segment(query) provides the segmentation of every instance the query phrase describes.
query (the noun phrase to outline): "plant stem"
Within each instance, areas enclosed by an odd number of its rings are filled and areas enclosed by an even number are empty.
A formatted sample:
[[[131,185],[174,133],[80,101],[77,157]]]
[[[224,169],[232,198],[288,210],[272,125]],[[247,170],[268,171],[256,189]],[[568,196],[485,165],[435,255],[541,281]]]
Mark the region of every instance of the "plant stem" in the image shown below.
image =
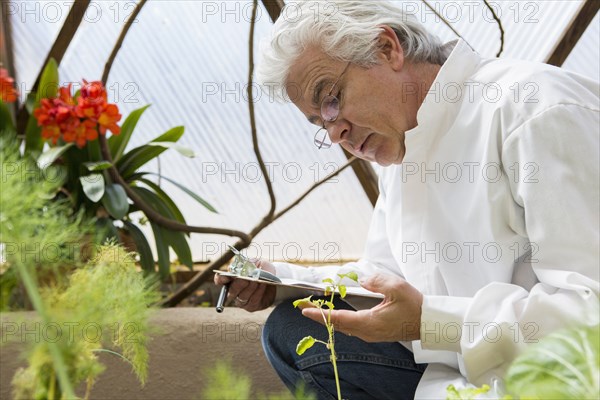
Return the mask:
[[[329,334],[329,341],[328,341],[331,354],[331,361],[333,366],[337,392],[338,400],[342,400],[341,394],[341,390],[340,386],[336,360],[338,359],[335,352],[334,339],[334,327],[331,323],[331,318],[332,308],[329,308],[326,326]],[[332,291],[330,299],[330,303],[333,305],[334,296],[337,285],[332,286]]]
[[[65,398],[70,399],[76,398],[69,379],[67,367],[64,362],[63,357],[56,342],[48,342],[47,344],[51,356],[61,389],[64,394]],[[42,300],[37,289],[37,286],[27,266],[21,266],[18,270],[34,308],[38,312],[42,319],[43,323],[49,324],[49,319],[46,314]]]

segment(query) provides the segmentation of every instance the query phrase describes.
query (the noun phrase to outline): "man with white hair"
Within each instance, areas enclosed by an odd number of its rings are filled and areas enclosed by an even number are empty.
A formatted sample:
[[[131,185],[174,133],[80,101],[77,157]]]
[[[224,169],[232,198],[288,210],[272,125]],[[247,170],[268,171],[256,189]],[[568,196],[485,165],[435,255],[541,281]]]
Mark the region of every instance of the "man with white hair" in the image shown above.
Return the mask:
[[[599,262],[599,86],[594,81],[542,64],[482,58],[461,40],[443,44],[395,6],[385,1],[323,1],[294,3],[295,19],[280,18],[275,24],[260,66],[261,80],[284,89],[293,103],[316,127],[315,144],[321,149],[335,142],[357,157],[381,164],[380,191],[362,259],[339,267],[311,268],[261,261],[260,266],[282,277],[318,282],[337,273],[358,272],[361,286],[386,296],[379,306],[357,311],[339,301],[331,317],[336,329],[336,349],[343,397],[353,399],[444,398],[447,384],[489,384],[502,377],[511,361],[529,344],[561,327],[598,324]],[[334,398],[336,392],[328,349],[315,346],[299,357],[294,350],[303,336],[322,337],[321,314],[315,309],[294,310],[288,300],[275,308],[266,324],[262,337],[266,355],[286,385],[293,390],[301,381],[324,400]],[[275,288],[236,279],[230,286],[230,295],[242,307],[252,312],[274,304]],[[225,277],[215,278],[220,285],[231,281]]]

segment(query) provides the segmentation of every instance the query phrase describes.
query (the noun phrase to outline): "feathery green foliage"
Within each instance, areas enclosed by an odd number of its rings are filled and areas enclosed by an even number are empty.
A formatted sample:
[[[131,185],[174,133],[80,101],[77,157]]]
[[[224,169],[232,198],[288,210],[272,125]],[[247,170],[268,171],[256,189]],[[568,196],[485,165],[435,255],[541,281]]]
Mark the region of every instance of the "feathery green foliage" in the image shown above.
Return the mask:
[[[252,397],[252,384],[251,380],[247,375],[238,372],[234,369],[229,361],[218,360],[211,369],[205,372],[204,378],[207,383],[200,398],[204,400],[251,400],[257,397]],[[316,400],[315,396],[306,392],[301,385],[294,394],[288,392],[278,393],[267,395],[258,395],[258,400]]]
[[[0,178],[3,186],[0,195],[0,234],[2,308],[7,309],[10,287],[22,282],[33,306],[40,317],[45,340],[35,340],[28,354],[28,368],[18,370],[13,379],[14,399],[51,399],[74,398],[73,386],[85,380],[88,382],[88,394],[94,380],[104,369],[96,356],[101,351],[119,354],[104,347],[117,348],[131,365],[143,384],[147,376],[148,353],[146,348],[148,328],[149,306],[160,299],[154,283],[147,280],[137,271],[133,257],[119,246],[110,243],[99,247],[95,256],[83,266],[80,260],[81,244],[91,230],[92,222],[84,220],[82,214],[73,217],[71,205],[55,198],[61,185],[60,170],[51,168],[42,171],[27,156],[21,157],[16,141],[0,138]]]

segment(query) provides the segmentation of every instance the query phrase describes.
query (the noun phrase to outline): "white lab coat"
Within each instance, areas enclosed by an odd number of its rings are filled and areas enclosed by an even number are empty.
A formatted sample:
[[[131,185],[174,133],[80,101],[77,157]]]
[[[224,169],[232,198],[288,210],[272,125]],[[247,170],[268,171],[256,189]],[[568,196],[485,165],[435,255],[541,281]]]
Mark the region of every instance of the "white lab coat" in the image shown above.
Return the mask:
[[[417,398],[444,398],[446,385],[483,384],[503,376],[509,364],[527,345],[554,330],[574,324],[599,324],[599,224],[600,104],[598,83],[553,67],[536,63],[499,59],[483,60],[462,41],[458,41],[438,75],[417,115],[418,126],[405,134],[406,154],[402,164],[383,168],[379,178],[380,195],[375,208],[363,259],[342,267],[343,271],[356,270],[365,275],[383,271],[401,276],[423,293],[421,340],[410,343],[417,362],[430,363],[417,390]],[[305,268],[276,262],[277,275],[316,282],[339,271],[337,267]]]

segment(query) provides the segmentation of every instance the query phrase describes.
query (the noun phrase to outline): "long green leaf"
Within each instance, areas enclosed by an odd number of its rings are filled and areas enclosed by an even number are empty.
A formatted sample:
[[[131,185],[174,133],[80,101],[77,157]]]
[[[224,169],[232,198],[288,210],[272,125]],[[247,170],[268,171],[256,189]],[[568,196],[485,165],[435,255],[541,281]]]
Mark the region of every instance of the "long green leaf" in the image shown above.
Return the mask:
[[[0,135],[4,136],[7,135],[14,136],[16,133],[11,112],[6,104],[0,100]]]
[[[137,180],[143,183],[152,189],[158,196],[165,206],[169,208],[172,214],[177,221],[184,223],[186,223],[185,219],[183,215],[177,206],[174,202],[168,195],[168,194],[163,191],[162,188],[155,183],[145,178],[141,178]]]
[[[151,172],[146,172],[138,174],[139,176],[148,175],[153,175],[165,180],[169,182],[177,187],[186,193],[210,211],[218,214],[218,212],[212,205],[192,191],[186,187],[179,183],[171,179],[159,174]]]
[[[68,143],[68,144],[61,146],[51,148],[47,151],[43,153],[39,156],[37,160],[37,164],[40,169],[44,169],[51,165],[54,161],[63,155],[69,148],[73,146],[73,143]]]
[[[176,254],[180,262],[188,267],[192,270],[193,268],[193,262],[191,254],[191,250],[185,236],[183,232],[170,231],[165,229],[163,235]]]
[[[193,150],[173,142],[151,142],[147,144],[150,146],[155,146],[162,147],[166,149],[173,149],[180,153],[182,155],[189,158],[193,158],[196,156],[194,151]]]
[[[98,218],[95,223],[95,242],[98,244],[103,244],[110,240],[117,239],[118,241],[118,232],[113,222],[110,218]]]
[[[51,58],[46,65],[42,74],[40,80],[37,92],[36,101],[36,106],[39,106],[40,100],[44,98],[53,98],[57,97],[59,83],[59,79],[58,66],[54,58]]]
[[[41,137],[41,128],[37,125],[37,121],[33,115],[30,115],[27,122],[25,130],[25,153],[34,157],[35,157],[42,152],[44,144]]]
[[[93,202],[96,203],[102,199],[105,193],[105,184],[104,177],[100,174],[91,174],[79,178],[83,191],[87,198]]]
[[[130,140],[133,132],[140,118],[144,112],[151,105],[149,104],[130,113],[123,123],[121,129],[121,133],[118,135],[112,135],[108,140],[110,151],[114,162],[117,162],[121,157]]]
[[[155,266],[153,257],[150,245],[144,234],[136,225],[129,221],[122,221],[128,230],[132,237],[136,245],[137,251],[140,257],[140,264],[143,270],[148,273],[155,272]]]
[[[122,176],[127,179],[141,167],[164,152],[167,149],[163,147],[148,145],[144,145],[133,149],[124,155],[117,163],[117,167]],[[153,140],[153,142],[176,142],[184,134],[184,127],[175,127]]]
[[[128,197],[123,187],[117,183],[107,185],[104,196],[102,198],[102,203],[105,208],[110,215],[117,220],[121,220],[128,212],[129,208]]]
[[[183,232],[171,231],[163,228],[161,235],[162,239],[171,247],[177,255],[181,263],[191,268],[193,267],[190,248]],[[135,187],[133,188],[140,197],[155,210],[164,216],[171,219],[176,219],[170,208],[160,199],[159,195],[145,188],[139,187]]]
[[[169,277],[170,271],[170,264],[169,245],[163,234],[165,230],[157,224],[151,222],[151,225],[154,235],[157,252],[158,259],[159,273],[163,280]]]
[[[87,169],[89,171],[100,171],[105,170],[111,167],[112,165],[110,162],[106,161],[96,161],[94,162],[85,162],[84,165]]]

